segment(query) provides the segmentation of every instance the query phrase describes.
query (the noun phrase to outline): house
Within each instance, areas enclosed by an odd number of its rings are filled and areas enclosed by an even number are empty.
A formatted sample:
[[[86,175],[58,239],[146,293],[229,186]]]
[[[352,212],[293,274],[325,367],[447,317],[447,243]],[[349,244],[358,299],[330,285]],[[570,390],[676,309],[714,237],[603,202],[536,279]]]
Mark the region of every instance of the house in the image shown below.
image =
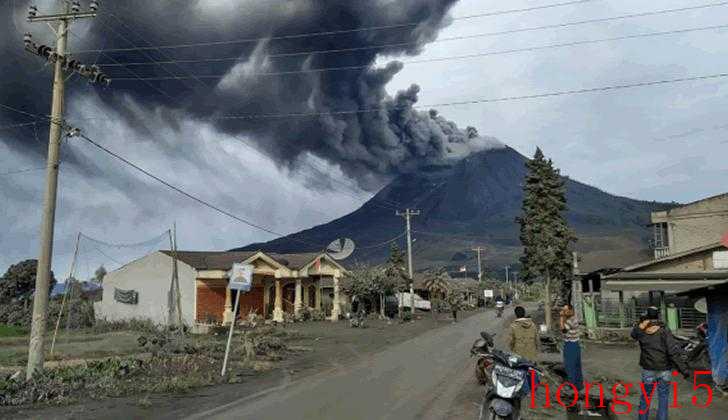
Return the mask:
[[[680,299],[671,294],[666,301],[666,294],[717,284],[728,278],[728,254],[724,245],[718,242],[728,231],[728,194],[722,194],[665,211],[653,212],[651,216],[653,233],[652,250],[649,254],[639,249],[597,252],[583,257],[581,262],[575,255],[574,262],[574,273],[581,281],[574,282],[573,292],[575,305],[583,307],[578,313],[583,314],[588,327],[627,327],[637,319],[647,305],[661,305],[665,319],[670,316],[678,328],[690,328],[706,318]],[[667,311],[668,304],[675,305],[675,310]]]
[[[653,234],[652,246],[655,258],[660,258],[674,253],[678,253],[701,247],[719,241],[724,233],[728,231],[728,193],[725,193],[697,201],[668,210],[651,213],[651,219]]]
[[[241,295],[238,312],[234,317],[241,318],[252,312],[277,322],[282,322],[286,313],[293,315],[298,314],[305,307],[324,311],[333,320],[337,320],[347,299],[339,290],[339,281],[346,272],[345,268],[325,253],[278,254],[260,252],[212,252],[159,250],[108,273],[104,279],[103,299],[95,304],[97,318],[109,320],[149,319],[155,323],[164,325],[170,322],[173,305],[171,289],[173,267],[176,255],[180,294],[182,320],[187,325],[198,327],[218,323],[229,323],[234,319],[233,304],[236,291],[229,289],[229,271],[234,263],[252,264],[254,268],[252,290]]]
[[[725,389],[728,384],[728,282],[724,282],[720,284],[692,289],[680,293],[677,295],[686,296],[692,299],[705,299],[707,308],[708,339],[708,348],[711,361],[711,369],[715,383]]]

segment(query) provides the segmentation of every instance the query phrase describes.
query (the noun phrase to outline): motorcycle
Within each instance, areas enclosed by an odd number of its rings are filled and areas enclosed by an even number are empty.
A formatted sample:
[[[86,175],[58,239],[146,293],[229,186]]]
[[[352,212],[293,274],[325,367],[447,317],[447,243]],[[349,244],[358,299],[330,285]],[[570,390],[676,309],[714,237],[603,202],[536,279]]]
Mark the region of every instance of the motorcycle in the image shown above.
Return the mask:
[[[703,323],[696,327],[696,335],[690,338],[678,335],[674,335],[675,339],[680,343],[681,349],[681,358],[690,371],[705,370],[710,370],[711,366],[707,342],[707,325]]]
[[[488,379],[489,370],[492,365],[492,358],[489,356],[494,346],[494,339],[495,334],[491,335],[486,332],[481,332],[480,334],[481,338],[477,339],[473,344],[470,351],[471,357],[477,357],[475,368],[475,377],[480,385],[485,385]]]
[[[503,311],[504,313],[505,303],[502,301],[497,301],[496,304],[496,315],[498,318],[502,317]]]
[[[521,400],[529,391],[530,387],[531,371],[534,371],[538,378],[541,373],[533,363],[517,355],[507,353],[494,349],[489,355],[492,362],[490,368],[486,370],[490,376],[490,381],[486,381],[486,390],[480,410],[479,420],[494,420],[499,419],[520,420],[520,408]]]

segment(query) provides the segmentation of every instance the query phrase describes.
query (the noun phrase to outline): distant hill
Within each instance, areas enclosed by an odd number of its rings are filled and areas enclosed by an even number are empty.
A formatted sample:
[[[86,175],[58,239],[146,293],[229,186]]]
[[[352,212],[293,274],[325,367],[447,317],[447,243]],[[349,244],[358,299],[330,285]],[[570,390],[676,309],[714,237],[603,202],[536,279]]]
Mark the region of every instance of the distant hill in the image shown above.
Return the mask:
[[[470,249],[475,245],[484,245],[487,249],[484,259],[485,266],[495,267],[515,263],[520,253],[519,229],[515,219],[521,213],[522,183],[526,174],[525,157],[510,147],[476,152],[451,166],[428,168],[396,178],[356,211],[328,223],[268,242],[251,244],[237,249],[242,250],[258,249],[281,253],[313,251],[295,240],[324,245],[339,237],[351,237],[358,246],[357,251],[347,261],[379,262],[386,258],[388,247],[366,248],[388,240],[403,232],[403,219],[395,215],[395,207],[421,209],[421,215],[413,218],[412,227],[416,240],[413,246],[414,261],[418,269],[439,264],[450,267],[472,264],[475,255]],[[566,178],[567,197],[569,209],[567,215],[568,222],[579,238],[577,249],[582,252],[647,248],[650,231],[648,227],[650,212],[670,207],[674,204],[643,201],[612,195],[591,186]]]

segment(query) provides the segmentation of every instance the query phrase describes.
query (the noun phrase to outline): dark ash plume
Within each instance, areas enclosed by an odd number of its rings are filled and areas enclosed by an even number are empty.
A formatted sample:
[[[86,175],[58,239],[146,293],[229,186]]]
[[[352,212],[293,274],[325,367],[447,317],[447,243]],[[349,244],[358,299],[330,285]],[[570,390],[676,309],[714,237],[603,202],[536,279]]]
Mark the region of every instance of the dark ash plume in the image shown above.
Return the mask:
[[[100,16],[92,22],[75,24],[79,38],[71,38],[72,49],[117,48],[166,44],[183,44],[217,40],[268,37],[302,33],[336,31],[364,27],[391,27],[384,30],[366,30],[332,35],[268,40],[201,47],[142,51],[114,52],[108,55],[80,54],[81,59],[101,64],[157,60],[238,57],[236,61],[170,64],[161,66],[107,67],[112,77],[154,76],[225,75],[220,79],[152,81],[121,81],[104,90],[84,89],[82,81],[74,81],[67,91],[72,95],[97,95],[136,129],[140,137],[155,138],[138,107],[171,118],[190,118],[213,122],[220,131],[249,139],[281,165],[294,167],[305,154],[313,154],[338,165],[364,188],[377,189],[383,179],[427,165],[437,165],[467,154],[472,150],[497,145],[492,139],[480,138],[474,129],[463,130],[434,111],[415,110],[419,88],[416,84],[390,98],[385,91],[386,85],[403,67],[395,60],[382,67],[374,65],[378,57],[414,56],[449,23],[447,13],[457,0],[308,0],[256,2],[251,1],[187,0],[156,2],[133,0],[105,3]],[[35,73],[15,70],[40,67],[42,63],[22,51],[22,34],[32,26],[13,23],[23,21],[25,2],[17,2],[16,9],[3,8],[5,26],[0,31],[0,47],[7,59],[0,69],[6,77],[0,84],[0,96],[4,101],[36,113],[47,114],[49,70]],[[321,113],[374,108],[379,110],[353,114],[251,119],[212,119],[222,115]],[[281,57],[271,55],[305,51],[345,49],[384,44],[399,44],[394,46],[333,54],[319,53]],[[358,68],[348,70],[277,75],[259,74],[350,66]],[[166,147],[171,157],[189,156],[188,141]],[[28,121],[27,116],[2,114],[0,124]],[[34,147],[17,134],[13,145],[21,149]],[[39,35],[48,31],[33,24],[32,31]],[[71,109],[68,117],[98,117],[94,115],[76,115]]]

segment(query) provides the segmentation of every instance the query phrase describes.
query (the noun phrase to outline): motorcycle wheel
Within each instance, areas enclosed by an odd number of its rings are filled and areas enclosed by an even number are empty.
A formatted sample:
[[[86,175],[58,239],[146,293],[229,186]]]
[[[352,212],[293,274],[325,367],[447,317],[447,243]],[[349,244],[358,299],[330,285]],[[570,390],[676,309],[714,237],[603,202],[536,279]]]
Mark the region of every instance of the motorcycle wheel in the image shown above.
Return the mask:
[[[490,400],[485,396],[480,407],[479,416],[479,420],[512,420],[514,417],[511,415],[504,417],[497,415],[494,410],[490,409]]]

